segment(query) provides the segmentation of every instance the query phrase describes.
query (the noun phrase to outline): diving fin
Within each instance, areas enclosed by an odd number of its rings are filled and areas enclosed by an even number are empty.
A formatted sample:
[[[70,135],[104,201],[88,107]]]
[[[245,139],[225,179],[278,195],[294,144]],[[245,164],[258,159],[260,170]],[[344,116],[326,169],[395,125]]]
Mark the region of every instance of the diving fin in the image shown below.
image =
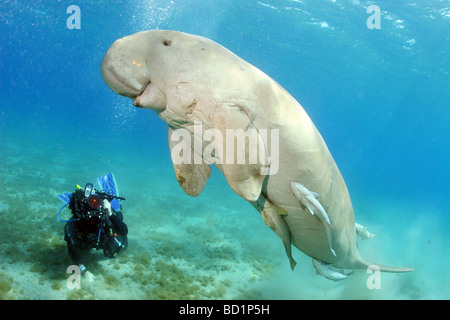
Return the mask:
[[[119,196],[119,191],[113,172],[98,178],[97,181],[98,186],[100,191],[105,191],[114,195]],[[115,199],[114,199],[109,203],[111,203],[111,207],[116,211],[120,210],[121,206],[119,200]]]

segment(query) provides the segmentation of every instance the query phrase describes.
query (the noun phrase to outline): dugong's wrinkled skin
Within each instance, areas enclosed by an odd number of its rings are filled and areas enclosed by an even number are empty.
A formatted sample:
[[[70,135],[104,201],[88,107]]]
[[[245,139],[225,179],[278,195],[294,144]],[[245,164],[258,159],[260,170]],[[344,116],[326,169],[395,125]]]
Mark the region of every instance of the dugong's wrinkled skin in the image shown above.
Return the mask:
[[[366,268],[371,264],[361,258],[357,248],[354,213],[345,182],[323,139],[305,111],[293,97],[267,75],[217,43],[203,37],[172,31],[146,31],[117,40],[107,52],[101,65],[102,75],[107,85],[116,93],[135,99],[135,106],[153,109],[169,126],[169,136],[174,129],[185,128],[193,135],[194,121],[201,121],[204,130],[215,128],[224,133],[228,129],[279,129],[279,164],[277,174],[261,174],[264,162],[251,165],[241,164],[216,164],[234,191],[247,200],[261,213],[264,221],[281,237],[293,269],[295,263],[291,255],[291,244],[309,256],[342,269]],[[182,188],[191,196],[200,194],[210,175],[209,163],[174,165],[176,176]],[[311,191],[320,195],[320,201],[332,224],[332,245],[337,255],[331,252],[324,226],[295,196],[291,188],[291,182],[298,182]],[[380,266],[381,271],[396,272],[405,272],[413,269]],[[267,162],[271,153],[267,145],[265,152]],[[172,149],[174,143],[168,142]]]

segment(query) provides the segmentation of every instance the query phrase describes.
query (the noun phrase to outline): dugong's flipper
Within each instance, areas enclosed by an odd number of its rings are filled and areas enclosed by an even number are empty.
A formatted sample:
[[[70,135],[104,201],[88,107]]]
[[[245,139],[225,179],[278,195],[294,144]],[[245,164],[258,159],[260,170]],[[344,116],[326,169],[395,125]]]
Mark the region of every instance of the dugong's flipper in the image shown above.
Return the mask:
[[[347,278],[351,273],[346,274],[341,270],[335,268],[328,264],[322,262],[322,261],[315,259],[313,259],[313,265],[317,273],[329,280],[338,281],[342,280]]]
[[[301,184],[296,182],[291,182],[291,188],[293,193],[296,197],[300,203],[301,203],[314,215],[322,222],[325,228],[328,242],[330,249],[334,256],[336,256],[335,250],[332,247],[332,226],[328,215],[323,207],[317,199],[319,196],[318,194],[309,190]]]
[[[355,223],[356,230],[356,234],[362,239],[367,239],[372,238],[376,235],[371,233],[365,228],[365,227],[357,223]]]
[[[220,160],[222,171],[232,189],[247,201],[255,201],[259,198],[266,173],[268,162],[267,152],[264,141],[244,108],[237,105],[223,105],[220,109],[216,108],[213,118],[213,122],[214,128],[222,133],[223,141],[217,144],[218,154],[222,156]],[[246,142],[234,144],[235,140],[239,140],[239,136],[243,137]],[[250,154],[250,150],[254,151],[258,150],[258,154]],[[245,138],[246,133],[249,135],[249,139]],[[256,156],[256,159],[252,159],[251,156]],[[230,145],[234,147],[230,149]],[[243,159],[239,157],[246,157]]]
[[[182,163],[176,159],[172,159],[177,181],[186,193],[191,196],[197,196],[201,193],[209,178],[211,173],[211,167],[205,162],[196,165],[194,161],[194,152],[195,152],[189,142],[185,140],[179,141],[181,142],[171,140],[173,129],[169,128],[169,146],[172,158],[174,157],[173,150],[175,145],[183,151],[190,150],[190,159]]]

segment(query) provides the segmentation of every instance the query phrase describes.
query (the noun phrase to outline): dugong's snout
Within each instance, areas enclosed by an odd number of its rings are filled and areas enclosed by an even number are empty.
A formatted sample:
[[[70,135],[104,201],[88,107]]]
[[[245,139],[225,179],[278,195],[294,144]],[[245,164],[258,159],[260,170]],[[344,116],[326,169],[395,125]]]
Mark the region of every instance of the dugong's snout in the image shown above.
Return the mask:
[[[117,94],[134,99],[134,105],[137,107],[144,107],[156,109],[162,109],[165,105],[165,96],[162,92],[150,79],[150,72],[148,64],[148,58],[145,53],[139,45],[142,41],[138,38],[131,36],[116,40],[105,55],[101,64],[101,74],[106,84]]]
[[[108,86],[110,88],[116,93],[120,95],[129,97],[133,99],[139,95],[143,90],[137,86],[130,83],[123,78],[117,70],[112,63],[105,62],[105,58],[101,65],[101,71],[103,78],[105,82]]]
[[[134,98],[143,92],[149,80],[145,79],[136,68],[136,61],[134,65],[130,54],[128,56],[124,50],[123,39],[118,39],[107,52],[104,57],[101,64],[101,73],[106,84],[117,94]]]

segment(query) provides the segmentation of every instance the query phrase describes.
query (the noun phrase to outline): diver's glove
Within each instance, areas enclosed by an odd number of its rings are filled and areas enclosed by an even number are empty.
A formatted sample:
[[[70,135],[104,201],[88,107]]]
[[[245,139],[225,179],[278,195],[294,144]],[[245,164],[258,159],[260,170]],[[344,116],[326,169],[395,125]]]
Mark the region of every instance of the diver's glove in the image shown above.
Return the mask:
[[[104,199],[102,205],[103,203],[103,209],[108,215],[109,218],[112,214],[112,211],[110,202],[108,200]]]

